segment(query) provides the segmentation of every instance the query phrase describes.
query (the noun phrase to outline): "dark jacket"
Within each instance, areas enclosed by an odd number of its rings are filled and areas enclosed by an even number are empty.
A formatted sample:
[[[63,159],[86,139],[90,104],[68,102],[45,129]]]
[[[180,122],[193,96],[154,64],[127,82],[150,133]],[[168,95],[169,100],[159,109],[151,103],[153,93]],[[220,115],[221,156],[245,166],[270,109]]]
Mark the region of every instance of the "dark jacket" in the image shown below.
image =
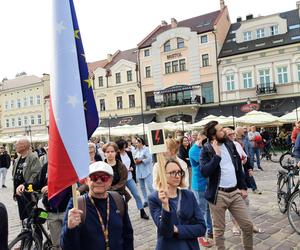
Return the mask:
[[[205,143],[201,153],[200,159],[201,171],[202,175],[208,178],[208,184],[207,188],[205,192],[205,198],[210,202],[216,204],[219,184],[221,175],[221,171],[220,166],[221,157],[216,154],[210,142]],[[227,140],[225,143],[226,148],[227,148],[232,159],[232,163],[234,164],[237,181],[237,188],[247,190],[245,179],[241,162],[240,157],[233,142]]]
[[[149,207],[152,218],[157,227],[157,243],[156,250],[182,250],[199,249],[199,244],[197,238],[205,235],[206,228],[204,219],[194,195],[191,191],[181,189],[178,193],[178,200],[170,199],[169,200],[170,213],[161,208],[163,207],[156,191],[149,196]],[[174,224],[178,229],[178,234],[174,236]],[[181,192],[181,199],[179,199],[179,192]]]
[[[67,229],[67,217],[69,209],[73,208],[73,200],[71,199],[68,206],[63,226],[61,237],[61,245],[63,250],[80,250],[84,249],[93,250],[105,249],[105,242],[102,231],[98,216],[95,208],[87,196],[86,194],[86,215],[85,222],[79,226],[73,229]],[[110,250],[133,250],[133,231],[127,209],[123,217],[120,215],[114,200],[110,194],[110,207],[109,226],[108,224],[109,232],[109,238]]]
[[[10,167],[11,159],[9,155],[8,155],[6,151],[5,150],[3,154],[0,154],[0,168],[6,168],[8,169]]]
[[[130,167],[133,168],[132,175],[132,177],[136,183],[136,167],[133,157],[132,152],[130,151],[125,150],[125,151],[130,159],[131,162]],[[116,159],[122,162],[121,157],[119,151],[116,156]]]
[[[186,162],[188,167],[191,167],[191,164],[189,158],[189,153],[190,147],[189,145],[187,149],[182,145],[180,145],[178,153],[178,157],[184,161]]]
[[[58,213],[65,212],[66,209],[69,201],[72,194],[71,187],[70,187],[63,191],[58,195],[56,199],[58,199],[56,207],[51,206],[48,200],[48,199],[47,195],[43,195],[42,201],[47,211],[49,212]],[[48,181],[47,176],[48,176],[47,171],[48,173],[48,163],[44,164],[39,173],[35,178],[33,182],[33,189],[36,190],[41,190],[43,187],[48,185]]]

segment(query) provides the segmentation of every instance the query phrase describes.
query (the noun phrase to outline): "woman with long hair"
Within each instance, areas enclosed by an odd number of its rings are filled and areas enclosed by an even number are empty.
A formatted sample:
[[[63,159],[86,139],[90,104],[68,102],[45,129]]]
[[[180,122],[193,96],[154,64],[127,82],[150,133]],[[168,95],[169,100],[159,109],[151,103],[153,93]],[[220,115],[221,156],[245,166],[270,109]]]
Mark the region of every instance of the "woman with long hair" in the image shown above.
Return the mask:
[[[180,144],[179,148],[178,157],[184,161],[187,165],[189,173],[189,183],[191,183],[191,175],[192,177],[191,169],[191,165],[189,157],[190,143],[188,137],[184,136],[180,139]],[[189,185],[188,186],[189,188]]]
[[[160,161],[159,171],[157,171],[156,186],[160,188],[149,196],[149,206],[151,215],[157,227],[157,234],[158,236],[156,248],[157,250],[170,249],[184,250],[199,249],[199,244],[197,238],[205,235],[206,229],[205,222],[199,208],[198,204],[194,195],[191,191],[181,188],[185,188],[184,177],[185,173],[176,159],[172,158],[168,158],[164,161]]]

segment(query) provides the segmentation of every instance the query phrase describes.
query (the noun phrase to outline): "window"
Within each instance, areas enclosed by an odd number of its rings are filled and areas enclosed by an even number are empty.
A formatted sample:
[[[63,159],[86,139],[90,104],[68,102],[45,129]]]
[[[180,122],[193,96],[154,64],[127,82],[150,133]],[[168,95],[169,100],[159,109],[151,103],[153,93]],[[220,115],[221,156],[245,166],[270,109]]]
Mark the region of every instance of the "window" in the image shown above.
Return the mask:
[[[207,43],[208,43],[208,36],[207,35],[203,35],[202,37],[201,35],[201,42],[202,44]]]
[[[36,97],[36,104],[39,105],[41,104],[41,97],[42,96],[38,95]]]
[[[235,75],[227,75],[226,77],[226,81],[227,91],[231,91],[235,89],[234,76]]]
[[[209,66],[209,59],[208,54],[203,54],[202,57],[202,67],[206,67]]]
[[[296,24],[294,25],[290,25],[289,28],[291,30],[295,29],[300,28],[300,24]]]
[[[11,100],[10,103],[10,108],[13,109],[14,107],[14,100]]]
[[[121,77],[120,73],[116,73],[115,75],[116,79],[116,84],[121,83]]]
[[[105,105],[105,99],[100,99],[100,111],[105,111],[106,110]]]
[[[5,109],[8,110],[9,108],[9,102],[7,101],[5,101]]]
[[[177,47],[178,49],[183,48],[184,48],[184,39],[182,38],[177,38]]]
[[[132,81],[132,71],[130,70],[131,71],[127,71],[127,80],[128,82]]]
[[[146,57],[150,56],[150,51],[151,50],[147,49],[145,50],[144,51],[144,57]]]
[[[245,89],[250,88],[252,88],[252,74],[251,72],[247,72],[242,74],[243,78],[243,84]]]
[[[179,70],[181,71],[185,71],[186,69],[185,59],[181,59],[180,61],[179,59]]]
[[[247,41],[252,40],[252,32],[250,31],[245,32],[243,33],[244,39],[244,41]]]
[[[18,117],[18,126],[21,127],[22,126],[22,122],[21,117]],[[23,124],[26,125],[27,125],[27,121],[26,119],[26,123]],[[24,120],[25,121],[25,117]],[[26,118],[27,119],[27,116]]]
[[[129,95],[129,108],[131,108],[135,107],[135,96],[133,95]]]
[[[101,77],[98,77],[98,85],[99,87],[103,87],[104,86],[103,83],[103,76],[99,76]]]
[[[26,116],[24,116],[24,125],[27,126],[28,124],[28,117]],[[20,123],[21,123],[21,118],[18,119],[20,119]],[[21,126],[22,125],[20,125],[20,126]]]
[[[33,96],[30,96],[29,101],[30,106],[33,106],[34,104],[34,100]]]
[[[21,100],[19,99],[17,99],[17,108],[21,108]]]
[[[32,114],[30,121],[31,119],[31,125],[34,125],[35,121],[34,116]]]
[[[299,82],[300,80],[300,64],[297,64],[298,80]]]
[[[14,127],[15,127],[15,118],[11,118],[11,126]]]
[[[118,98],[117,96],[117,109],[122,109],[123,108],[122,97],[123,96],[119,96]]]
[[[278,29],[278,25],[273,25],[275,26],[271,26],[270,29],[270,34],[271,36],[278,35],[279,31]]]
[[[171,62],[167,62],[166,64],[165,62],[165,74],[170,74],[171,72]]]
[[[172,50],[171,49],[170,40],[168,41],[164,44],[164,52],[168,52]]]
[[[172,72],[174,73],[179,71],[178,66],[178,61],[173,61],[172,64]]]
[[[288,81],[288,75],[287,68],[286,66],[284,67],[278,67],[277,70],[278,82],[281,83],[287,83]]]
[[[266,87],[270,85],[270,71],[269,69],[265,69],[263,70],[259,70],[259,76],[260,84]]]
[[[9,119],[6,119],[6,127],[9,128],[10,126],[9,127],[10,123],[9,125]]]
[[[27,97],[24,97],[23,100],[23,106],[26,107],[27,107],[28,103],[27,102]]]
[[[145,72],[146,78],[150,78],[151,76],[151,68],[152,67],[149,66],[145,67]]]
[[[264,32],[264,28],[259,28],[261,29],[257,29],[256,32],[256,37],[259,38],[263,38],[265,36]]]
[[[41,115],[38,115],[37,118],[37,124],[41,125],[42,123],[42,119]]]

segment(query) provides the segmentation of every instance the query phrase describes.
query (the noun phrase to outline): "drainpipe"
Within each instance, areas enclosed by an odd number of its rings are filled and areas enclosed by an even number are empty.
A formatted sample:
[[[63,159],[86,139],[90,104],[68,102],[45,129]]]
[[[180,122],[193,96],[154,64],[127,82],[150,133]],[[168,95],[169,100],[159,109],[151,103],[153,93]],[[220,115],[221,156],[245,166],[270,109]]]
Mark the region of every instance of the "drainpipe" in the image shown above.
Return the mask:
[[[215,53],[216,59],[217,75],[217,80],[218,96],[218,103],[219,105],[221,101],[220,100],[220,87],[219,72],[219,64],[218,57],[217,44],[216,29],[214,28],[215,29],[211,32],[214,34],[215,46]]]

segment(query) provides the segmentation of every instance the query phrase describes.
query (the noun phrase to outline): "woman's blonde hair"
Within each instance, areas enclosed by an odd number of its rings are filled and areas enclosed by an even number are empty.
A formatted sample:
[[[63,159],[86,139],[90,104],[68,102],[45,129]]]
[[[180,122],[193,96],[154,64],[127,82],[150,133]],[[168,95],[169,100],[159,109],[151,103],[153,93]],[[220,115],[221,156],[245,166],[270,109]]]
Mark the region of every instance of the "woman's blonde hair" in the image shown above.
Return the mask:
[[[176,140],[172,138],[168,138],[168,140],[167,138],[165,142],[166,144],[167,150],[175,154],[177,154],[179,146],[177,141]]]

